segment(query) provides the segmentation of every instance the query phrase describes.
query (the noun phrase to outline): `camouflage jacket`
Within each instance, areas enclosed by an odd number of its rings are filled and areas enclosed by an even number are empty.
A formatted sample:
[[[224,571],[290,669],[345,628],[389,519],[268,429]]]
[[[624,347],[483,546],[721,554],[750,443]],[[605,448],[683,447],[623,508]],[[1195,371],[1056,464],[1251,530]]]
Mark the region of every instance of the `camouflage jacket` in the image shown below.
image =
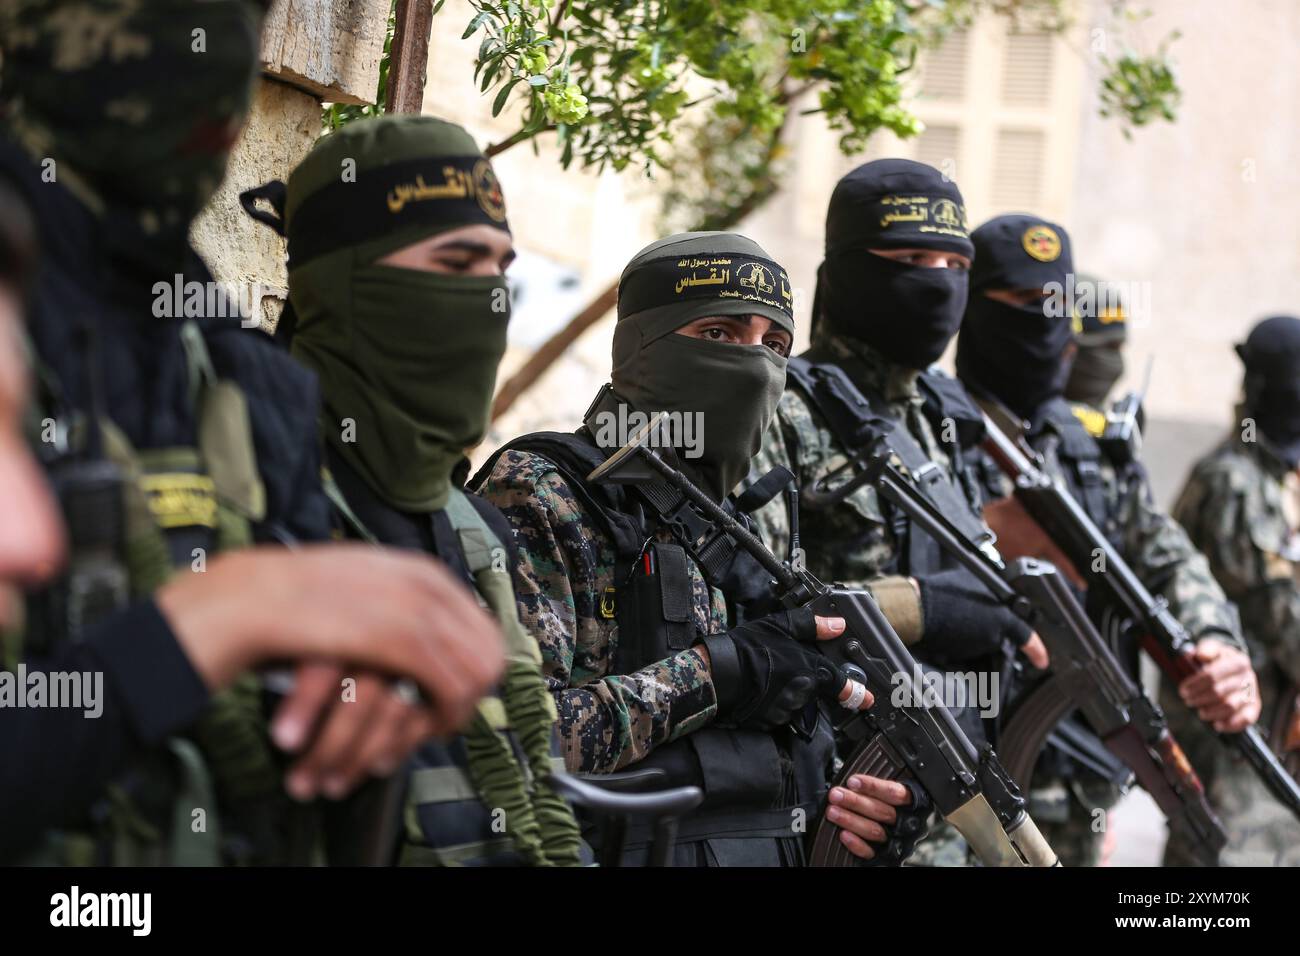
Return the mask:
[[[1238,617],[1206,562],[1180,525],[1154,503],[1147,474],[1141,466],[1120,466],[1102,454],[1098,460],[1100,493],[1104,513],[1088,515],[1111,540],[1123,559],[1151,592],[1167,599],[1171,612],[1194,639],[1211,636],[1243,648]],[[1070,467],[1062,460],[1057,442],[1046,439],[1051,426],[1036,429],[1029,436],[1029,443],[1043,455],[1046,474],[1072,489]],[[1012,486],[986,455],[981,464],[989,497],[1008,495]],[[1069,410],[1094,438],[1105,417],[1087,405],[1068,402]]]
[[[700,652],[692,648],[628,674],[612,673],[619,630],[612,612],[602,610],[602,596],[615,585],[615,549],[596,518],[589,514],[550,460],[533,453],[510,449],[501,455],[477,492],[500,509],[510,523],[520,563],[516,580],[521,622],[540,642],[545,676],[555,696],[566,765],[573,772],[611,772],[644,758],[653,748],[707,725],[716,713],[716,699],[708,668]],[[708,586],[698,568],[688,558],[696,628],[702,635],[727,630],[727,606],[721,591]]]
[[[871,590],[905,642],[918,639],[919,611],[906,614],[906,621],[895,611],[901,605],[885,596],[890,582],[898,583],[893,568],[898,557],[899,541],[874,487],[866,483],[833,508],[822,511],[800,508],[799,527],[807,568],[823,580]],[[845,449],[823,416],[800,390],[788,386],[749,475],[754,481],[779,464],[792,471],[800,488],[810,487],[848,462],[851,450]],[[862,342],[830,333],[820,337],[807,356],[817,361],[852,360],[857,368],[866,370],[867,380],[854,380],[856,386],[882,399],[882,408],[911,434],[930,459],[940,466],[949,480],[958,481],[950,459],[923,412],[924,399],[918,385],[919,373],[892,364]],[[762,535],[779,555],[787,551],[789,539],[789,509],[780,497],[753,514]],[[910,594],[901,604],[916,604]]]
[[[1173,510],[1193,542],[1208,559],[1209,568],[1229,598],[1236,603],[1255,666],[1262,672],[1270,662],[1292,681],[1300,681],[1300,515],[1287,513],[1289,505],[1300,510],[1300,492],[1286,466],[1258,442],[1246,442],[1235,433],[1195,465]]]

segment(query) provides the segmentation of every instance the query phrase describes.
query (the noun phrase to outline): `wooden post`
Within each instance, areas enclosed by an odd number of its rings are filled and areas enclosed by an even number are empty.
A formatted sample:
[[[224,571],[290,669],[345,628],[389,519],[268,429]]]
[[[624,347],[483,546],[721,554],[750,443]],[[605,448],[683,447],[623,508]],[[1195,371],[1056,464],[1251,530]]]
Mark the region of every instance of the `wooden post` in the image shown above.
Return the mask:
[[[427,70],[428,52],[433,13],[431,0],[396,0],[395,23],[387,85],[385,111],[391,113],[420,113]]]

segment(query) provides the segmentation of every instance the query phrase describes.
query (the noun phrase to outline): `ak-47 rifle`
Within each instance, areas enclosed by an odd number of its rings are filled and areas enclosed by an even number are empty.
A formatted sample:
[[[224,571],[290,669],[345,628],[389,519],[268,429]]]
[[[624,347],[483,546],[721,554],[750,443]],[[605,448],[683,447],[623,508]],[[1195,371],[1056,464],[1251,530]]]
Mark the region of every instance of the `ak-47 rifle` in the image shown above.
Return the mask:
[[[1194,655],[1194,642],[1168,608],[1166,600],[1152,595],[1074,498],[1034,464],[1035,452],[1021,447],[986,415],[985,450],[1014,484],[1014,497],[1086,578],[1090,591],[1096,591],[1103,601],[1131,622],[1143,648],[1175,684],[1203,670],[1204,666]],[[1300,819],[1300,787],[1284,768],[1254,725],[1237,734],[1217,734],[1221,742],[1241,752],[1256,773],[1278,800]]]
[[[835,783],[840,784],[857,772],[892,779],[909,774],[929,796],[942,816],[962,834],[985,866],[1056,866],[1059,861],[1025,810],[1025,800],[989,745],[978,752],[947,709],[913,679],[920,669],[869,593],[826,586],[805,569],[791,566],[774,555],[759,539],[645,443],[658,432],[663,415],[658,415],[592,474],[589,480],[633,484],[659,479],[668,483],[716,527],[721,529],[773,576],[785,607],[810,607],[817,615],[843,617],[846,627],[841,638],[818,642],[818,648],[843,677],[862,683],[873,694],[874,704],[867,712],[845,712],[837,728],[854,746]],[[836,837],[836,828],[821,818],[813,835],[812,865],[849,865],[857,861]]]
[[[897,467],[883,437],[861,471],[875,488],[984,584],[996,599],[1034,627],[1049,649],[1052,676],[1037,684],[1016,707],[998,737],[998,749],[1012,778],[1025,786],[1051,731],[1072,711],[1079,710],[1107,749],[1125,764],[1165,814],[1172,830],[1181,831],[1197,850],[1203,865],[1215,866],[1228,837],[1205,798],[1203,786],[1169,729],[1163,713],[1126,671],[1052,564],[1023,558],[1007,565],[988,542],[973,541]]]

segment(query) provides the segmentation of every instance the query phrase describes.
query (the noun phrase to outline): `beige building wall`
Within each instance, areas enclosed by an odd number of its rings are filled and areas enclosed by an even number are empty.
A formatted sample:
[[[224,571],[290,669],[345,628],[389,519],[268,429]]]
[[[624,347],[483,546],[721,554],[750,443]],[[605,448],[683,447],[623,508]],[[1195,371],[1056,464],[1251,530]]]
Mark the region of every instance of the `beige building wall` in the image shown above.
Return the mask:
[[[1097,117],[1092,65],[1080,107],[1081,136],[1071,225],[1078,264],[1105,277],[1150,284],[1150,317],[1135,328],[1129,348],[1129,384],[1136,384],[1147,356],[1156,356],[1149,398],[1151,453],[1161,497],[1169,500],[1192,460],[1228,429],[1240,384],[1240,365],[1232,350],[1258,318],[1279,312],[1300,313],[1300,223],[1296,203],[1300,188],[1300,76],[1300,5],[1292,0],[1259,0],[1230,4],[1209,0],[1148,0],[1155,15],[1145,32],[1152,41],[1175,28],[1184,34],[1171,48],[1184,95],[1176,124],[1158,123],[1124,138],[1114,124]]]
[[[788,128],[789,166],[782,190],[740,227],[787,267],[795,287],[797,320],[806,330],[827,200],[837,178],[865,159],[898,154],[932,163],[960,183],[973,226],[999,212],[1032,211],[1063,222],[1073,235],[1077,267],[1140,290],[1124,387],[1136,387],[1148,355],[1157,355],[1149,398],[1153,463],[1162,497],[1170,496],[1189,463],[1228,423],[1240,373],[1231,349],[1257,317],[1273,312],[1300,310],[1300,222],[1293,208],[1300,186],[1300,72],[1292,63],[1300,42],[1300,5],[1291,0],[1257,0],[1227,7],[1218,0],[1149,0],[1154,17],[1121,36],[1113,35],[1106,0],[1078,0],[1076,25],[1062,37],[1012,31],[1001,18],[987,17],[924,58],[913,81],[912,108],[928,127],[922,137],[905,142],[881,133],[862,156],[845,157],[819,116],[793,117]],[[560,170],[552,143],[544,138],[538,156],[525,144],[497,159],[519,245],[577,270],[584,300],[613,280],[631,254],[655,236],[655,189],[633,170],[620,175]],[[1125,139],[1119,121],[1098,116],[1099,53],[1118,54],[1125,40],[1148,53],[1174,28],[1183,33],[1171,48],[1183,94],[1177,123],[1155,123]],[[435,19],[425,111],[465,123],[484,144],[501,140],[517,127],[517,117],[490,118],[490,101],[470,82],[478,39],[459,40],[470,7],[462,0],[450,0]],[[594,326],[496,428],[488,444],[537,427],[571,427],[607,371],[612,319]],[[503,378],[526,358],[532,344],[511,349]]]

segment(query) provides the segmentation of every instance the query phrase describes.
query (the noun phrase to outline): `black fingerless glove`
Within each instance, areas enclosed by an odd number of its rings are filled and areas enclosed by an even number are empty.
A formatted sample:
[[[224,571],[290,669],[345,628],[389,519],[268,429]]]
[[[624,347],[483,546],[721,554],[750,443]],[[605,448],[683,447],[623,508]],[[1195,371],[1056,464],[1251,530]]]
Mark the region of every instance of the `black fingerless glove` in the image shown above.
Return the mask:
[[[913,779],[898,780],[907,788],[913,797],[909,806],[896,808],[897,819],[894,823],[883,827],[888,837],[885,845],[872,844],[875,854],[873,860],[861,862],[870,866],[899,866],[911,856],[918,842],[926,836],[929,831],[933,804],[929,796]]]
[[[1022,647],[1034,632],[1028,624],[995,600],[985,587],[967,570],[958,568],[935,573],[918,579],[920,589],[923,627],[922,644],[924,649],[952,660],[964,660],[985,656],[1000,650],[1002,640],[1009,640],[1018,647]]]
[[[833,699],[843,687],[844,680],[830,662],[808,645],[816,640],[816,626],[812,609],[802,609],[780,611],[738,626],[723,634],[711,635],[701,642],[709,650],[713,682],[718,700],[718,721],[740,728],[766,731],[789,723],[815,695],[821,693]]]

